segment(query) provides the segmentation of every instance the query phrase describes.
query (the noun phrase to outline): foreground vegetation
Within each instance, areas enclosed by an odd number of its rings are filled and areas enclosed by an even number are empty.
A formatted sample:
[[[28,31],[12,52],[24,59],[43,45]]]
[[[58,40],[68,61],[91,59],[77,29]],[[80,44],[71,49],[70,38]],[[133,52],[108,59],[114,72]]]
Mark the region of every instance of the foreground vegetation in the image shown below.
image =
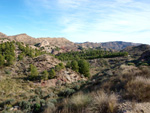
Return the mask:
[[[38,58],[39,55],[48,54],[38,48],[34,49],[28,45],[18,42],[8,42],[0,44],[0,96],[0,112],[7,113],[73,113],[123,113],[124,109],[120,107],[123,104],[129,100],[132,104],[137,102],[141,103],[146,102],[150,103],[150,77],[149,62],[136,60],[133,58],[129,58],[125,56],[129,55],[125,52],[112,52],[96,50],[86,50],[79,52],[62,53],[55,57],[61,60],[67,61],[67,63],[61,62],[55,62],[53,67],[44,68],[43,70],[38,69],[38,65],[35,62],[39,63],[39,61],[48,62],[43,56]],[[85,79],[74,82],[69,83],[65,82],[60,85],[60,80],[57,80],[58,76],[62,76],[67,75],[67,79],[72,79],[68,77],[69,75],[67,71],[69,68],[73,70],[74,73]],[[49,82],[55,82],[55,79],[58,83],[54,86],[49,86],[44,84],[49,80],[53,80]],[[21,65],[19,70],[20,71],[15,72],[16,65]],[[96,70],[95,74],[90,75],[92,68]],[[28,62],[28,66],[24,66],[23,63]],[[43,63],[41,67],[42,69],[45,65]],[[74,76],[72,77],[76,78],[79,76]],[[134,105],[130,109],[134,109]],[[24,71],[20,68],[25,68]],[[65,73],[64,75],[61,73]]]

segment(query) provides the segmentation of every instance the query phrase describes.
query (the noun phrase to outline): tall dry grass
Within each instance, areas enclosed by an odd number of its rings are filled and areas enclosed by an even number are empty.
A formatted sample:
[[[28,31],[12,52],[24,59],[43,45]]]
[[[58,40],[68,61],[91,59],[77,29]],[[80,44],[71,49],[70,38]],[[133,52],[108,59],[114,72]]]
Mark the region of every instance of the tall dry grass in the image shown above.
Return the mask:
[[[118,103],[118,98],[115,94],[111,94],[109,95],[105,93],[103,92],[105,91],[99,91],[99,92],[88,94],[84,94],[80,93],[71,97],[72,98],[65,99],[63,102],[62,110],[58,110],[58,112],[56,113],[117,113]]]
[[[136,100],[142,102],[149,102],[150,100],[150,78],[140,77],[142,76],[137,76],[135,79],[128,82],[125,88],[126,90],[125,98],[126,96],[126,98]]]
[[[109,94],[104,93],[104,91],[100,91],[98,92],[93,94],[93,98],[94,96],[93,100],[91,108],[90,108],[92,112],[97,113],[115,113],[117,112],[118,104],[118,96],[114,94],[107,95]]]

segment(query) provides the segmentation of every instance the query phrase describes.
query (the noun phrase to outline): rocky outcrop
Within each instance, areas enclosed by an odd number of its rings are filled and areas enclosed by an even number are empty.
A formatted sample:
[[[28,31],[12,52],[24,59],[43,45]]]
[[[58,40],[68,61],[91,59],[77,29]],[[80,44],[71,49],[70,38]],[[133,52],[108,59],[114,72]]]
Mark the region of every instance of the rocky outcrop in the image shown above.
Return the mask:
[[[85,80],[87,79],[81,76],[77,73],[73,71],[70,69],[64,69],[59,72],[61,75],[62,76],[58,76],[54,79],[53,79],[46,81],[44,86],[49,86],[50,87],[59,85],[63,85],[63,84],[76,82],[80,80]],[[42,83],[39,85],[43,85],[43,83]]]
[[[48,41],[47,40],[43,40],[45,41],[42,41],[42,44],[41,42],[39,46],[42,47],[49,46],[50,45]]]

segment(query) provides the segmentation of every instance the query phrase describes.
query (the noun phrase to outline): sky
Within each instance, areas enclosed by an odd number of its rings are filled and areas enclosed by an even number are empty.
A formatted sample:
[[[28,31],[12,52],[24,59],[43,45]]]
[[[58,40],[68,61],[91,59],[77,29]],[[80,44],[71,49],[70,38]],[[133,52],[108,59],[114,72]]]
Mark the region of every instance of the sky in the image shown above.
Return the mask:
[[[150,44],[150,0],[0,0],[0,32],[9,35],[14,35],[24,33],[36,38],[41,37],[64,37],[71,41],[76,42],[87,42],[85,41],[94,42],[122,41],[140,43]]]

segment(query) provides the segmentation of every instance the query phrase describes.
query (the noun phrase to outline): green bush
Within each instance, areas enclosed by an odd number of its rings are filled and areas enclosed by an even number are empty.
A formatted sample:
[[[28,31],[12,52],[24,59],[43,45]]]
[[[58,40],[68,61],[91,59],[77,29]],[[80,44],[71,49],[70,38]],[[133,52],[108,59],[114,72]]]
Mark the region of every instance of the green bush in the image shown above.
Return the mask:
[[[76,71],[77,73],[79,70],[78,62],[74,60],[74,61],[71,62],[71,66],[72,70]]]
[[[128,63],[127,64],[127,65],[132,66],[136,65],[135,64],[130,62]]]
[[[37,80],[38,78],[38,74],[39,74],[36,67],[35,66],[31,64],[30,66],[30,70],[29,68],[30,72],[29,79],[32,80]]]
[[[4,57],[0,54],[0,67],[2,67],[4,65],[5,61]]]
[[[78,65],[79,63],[79,72],[85,76],[86,77],[90,77],[90,75],[89,70],[90,72],[89,67],[89,63],[85,60],[79,60]]]
[[[50,79],[54,78],[56,74],[54,69],[51,69],[49,73],[49,79]]]
[[[48,80],[49,72],[48,74],[47,70],[44,70],[41,77],[42,80]]]
[[[64,69],[64,64],[62,63],[57,64],[62,68],[60,69]]]
[[[61,66],[60,65],[56,65],[55,67],[55,71],[59,72],[61,70]]]
[[[11,73],[11,71],[9,70],[5,70],[5,74],[6,74],[10,75]]]
[[[66,96],[64,97],[69,96],[71,95],[76,92],[75,91],[74,89],[66,88],[65,90],[60,92],[58,95],[61,96]]]

